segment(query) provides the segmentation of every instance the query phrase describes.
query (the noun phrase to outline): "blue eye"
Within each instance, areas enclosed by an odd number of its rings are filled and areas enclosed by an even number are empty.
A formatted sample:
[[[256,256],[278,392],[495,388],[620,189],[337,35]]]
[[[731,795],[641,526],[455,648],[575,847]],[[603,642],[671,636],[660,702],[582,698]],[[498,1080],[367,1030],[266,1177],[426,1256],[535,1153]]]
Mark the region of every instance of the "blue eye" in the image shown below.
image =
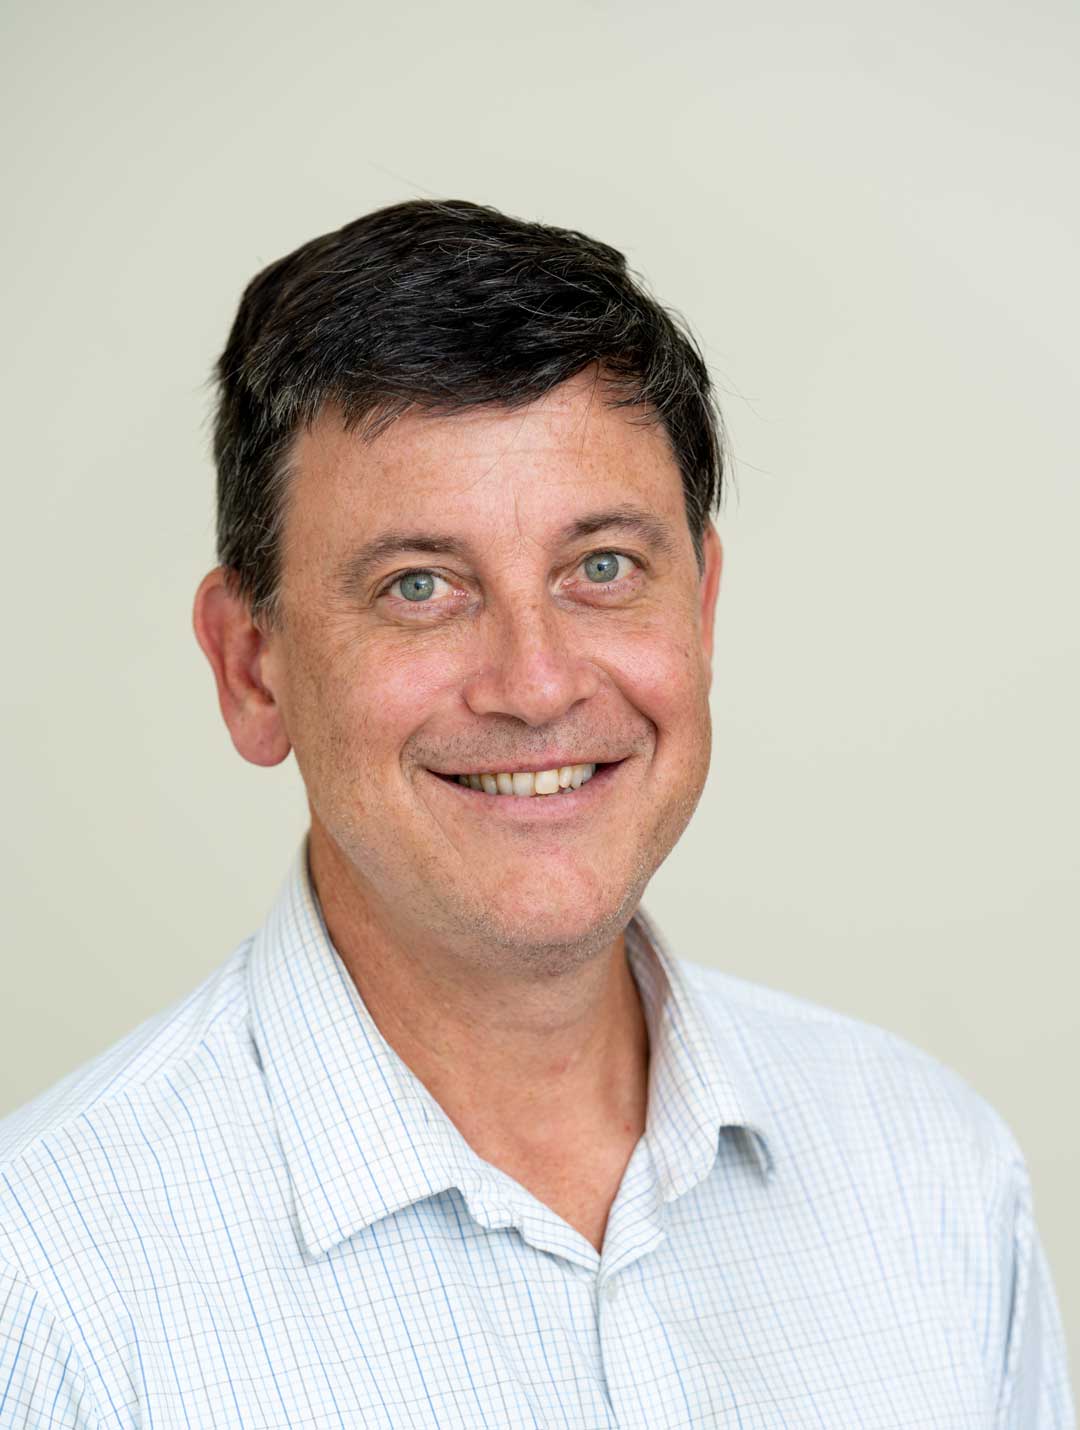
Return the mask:
[[[402,595],[406,600],[414,602],[424,602],[435,592],[435,577],[433,573],[426,571],[413,571],[399,578],[395,584],[399,586]]]
[[[609,582],[617,577],[619,570],[619,554],[614,552],[598,552],[585,559],[584,567],[588,580],[596,582]]]

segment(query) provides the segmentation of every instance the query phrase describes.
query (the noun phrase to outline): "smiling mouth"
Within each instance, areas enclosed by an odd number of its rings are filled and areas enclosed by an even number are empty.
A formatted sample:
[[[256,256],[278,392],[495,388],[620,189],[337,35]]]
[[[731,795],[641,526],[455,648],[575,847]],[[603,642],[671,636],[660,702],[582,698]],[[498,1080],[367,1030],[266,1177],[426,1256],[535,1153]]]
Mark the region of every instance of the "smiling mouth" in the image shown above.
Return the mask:
[[[431,771],[447,782],[455,782],[479,792],[494,796],[508,795],[517,797],[554,796],[566,790],[576,790],[593,778],[594,773],[612,766],[600,763],[586,762],[538,771],[494,772],[447,774]]]

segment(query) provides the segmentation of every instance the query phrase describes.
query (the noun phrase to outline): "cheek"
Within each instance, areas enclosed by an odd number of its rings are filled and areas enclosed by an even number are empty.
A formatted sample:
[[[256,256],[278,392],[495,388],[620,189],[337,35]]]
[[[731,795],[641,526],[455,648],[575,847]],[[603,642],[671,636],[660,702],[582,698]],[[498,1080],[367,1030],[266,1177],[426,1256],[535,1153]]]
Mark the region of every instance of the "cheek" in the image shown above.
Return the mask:
[[[452,663],[432,645],[399,652],[374,643],[339,640],[325,645],[317,660],[308,662],[293,685],[301,728],[309,745],[316,743],[334,760],[351,769],[381,765],[392,771],[397,752],[435,709],[442,707],[452,684]]]
[[[700,646],[692,633],[669,625],[609,643],[601,663],[624,696],[657,727],[660,737],[684,730],[695,731],[708,716],[708,683]]]

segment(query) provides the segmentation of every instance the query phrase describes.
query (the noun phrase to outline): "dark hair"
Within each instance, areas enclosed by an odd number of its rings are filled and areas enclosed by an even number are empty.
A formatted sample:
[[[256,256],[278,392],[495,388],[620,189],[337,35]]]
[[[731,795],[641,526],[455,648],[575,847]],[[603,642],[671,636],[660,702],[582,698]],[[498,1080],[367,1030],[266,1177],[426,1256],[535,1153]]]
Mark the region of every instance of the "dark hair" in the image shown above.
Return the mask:
[[[579,232],[521,220],[473,202],[414,200],[383,208],[307,243],[265,268],[248,284],[215,373],[218,389],[213,444],[217,473],[217,546],[231,588],[248,601],[253,616],[269,626],[279,624],[279,558],[293,438],[331,402],[340,409],[347,427],[370,439],[411,408],[448,414],[483,403],[515,407],[529,403],[594,364],[613,406],[644,405],[647,419],[663,422],[681,472],[688,520],[699,565],[705,524],[720,498],[724,461],[723,425],[700,348],[680,318],[650,296],[619,250]]]

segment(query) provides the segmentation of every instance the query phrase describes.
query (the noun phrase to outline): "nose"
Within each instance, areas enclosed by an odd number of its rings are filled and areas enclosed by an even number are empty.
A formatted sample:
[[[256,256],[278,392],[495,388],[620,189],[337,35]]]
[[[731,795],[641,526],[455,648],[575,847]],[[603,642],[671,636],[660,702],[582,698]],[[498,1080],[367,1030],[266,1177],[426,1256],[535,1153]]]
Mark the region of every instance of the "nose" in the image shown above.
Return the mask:
[[[570,621],[540,599],[525,603],[520,602],[498,614],[490,613],[477,665],[463,685],[463,697],[474,715],[510,715],[533,727],[555,722],[581,700],[587,700],[599,690],[600,675],[583,650],[576,647]]]

